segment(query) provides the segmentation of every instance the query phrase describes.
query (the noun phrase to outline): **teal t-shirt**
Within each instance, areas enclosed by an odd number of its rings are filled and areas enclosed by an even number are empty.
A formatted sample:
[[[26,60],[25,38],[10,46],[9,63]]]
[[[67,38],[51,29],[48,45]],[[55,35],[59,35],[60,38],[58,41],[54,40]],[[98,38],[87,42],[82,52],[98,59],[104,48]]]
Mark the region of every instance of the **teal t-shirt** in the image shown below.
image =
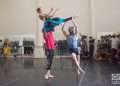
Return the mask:
[[[54,31],[55,26],[57,26],[63,23],[64,23],[64,18],[60,18],[56,17],[57,18],[46,18],[46,21],[44,23],[44,27],[43,28],[45,32]]]

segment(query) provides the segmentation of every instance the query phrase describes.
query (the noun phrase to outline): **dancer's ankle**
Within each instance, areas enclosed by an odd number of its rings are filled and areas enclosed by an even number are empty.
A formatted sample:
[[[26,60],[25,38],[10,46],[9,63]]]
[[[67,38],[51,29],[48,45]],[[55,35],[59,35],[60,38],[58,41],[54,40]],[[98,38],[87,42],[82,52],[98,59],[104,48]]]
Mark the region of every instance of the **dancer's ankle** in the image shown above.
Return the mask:
[[[80,70],[78,68],[77,73],[79,76],[80,74]]]

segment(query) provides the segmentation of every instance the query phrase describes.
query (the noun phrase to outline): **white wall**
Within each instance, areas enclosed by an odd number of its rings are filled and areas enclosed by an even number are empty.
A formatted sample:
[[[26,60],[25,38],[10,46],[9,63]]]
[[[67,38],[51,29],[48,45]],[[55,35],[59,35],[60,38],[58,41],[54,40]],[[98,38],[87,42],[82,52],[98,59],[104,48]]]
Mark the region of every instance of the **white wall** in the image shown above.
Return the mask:
[[[40,32],[41,30],[42,25],[39,25],[39,30],[36,30],[37,27],[36,22],[36,14],[35,10],[37,5],[37,1],[38,1],[38,6],[42,6],[46,13],[51,7],[55,8],[59,8],[60,9],[56,15],[57,16],[67,17],[72,16],[78,16],[80,17],[76,20],[78,24],[80,32],[85,34],[89,34],[89,35],[93,33],[93,34],[99,32],[120,32],[120,4],[119,6],[120,0],[50,0],[52,1],[45,0],[0,0],[0,35],[7,35],[11,34],[14,35],[29,34],[27,35],[35,34],[33,35],[38,34],[35,36],[40,36],[38,41],[40,41],[42,39],[41,34],[42,33],[35,33],[39,31]],[[57,30],[55,34],[58,39],[64,38],[61,33],[60,30]],[[60,35],[62,36],[59,36]]]
[[[16,35],[15,34],[19,35],[20,33],[20,35],[23,34],[33,34],[35,33],[36,25],[36,17],[35,12],[36,4],[36,0],[0,0],[0,35],[6,35],[4,34],[8,35],[9,34],[14,35],[12,34]]]
[[[93,2],[93,13],[94,23],[94,27],[95,29],[93,30],[97,30],[94,32],[120,32],[120,0],[92,0]]]

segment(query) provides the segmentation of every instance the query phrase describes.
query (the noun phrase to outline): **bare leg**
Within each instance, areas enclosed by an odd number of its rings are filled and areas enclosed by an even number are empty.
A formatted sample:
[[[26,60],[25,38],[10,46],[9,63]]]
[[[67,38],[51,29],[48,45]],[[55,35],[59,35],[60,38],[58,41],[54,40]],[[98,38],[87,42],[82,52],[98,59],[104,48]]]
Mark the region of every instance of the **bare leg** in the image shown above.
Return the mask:
[[[77,59],[79,66],[80,64],[80,55],[77,55]],[[77,69],[77,73],[80,74],[80,71],[78,67]]]
[[[80,64],[80,55],[77,55],[77,59],[79,64]]]
[[[78,61],[77,58],[76,54],[74,53],[72,53],[72,57],[75,62],[75,63],[79,70],[80,71],[84,74],[85,72],[80,66]]]

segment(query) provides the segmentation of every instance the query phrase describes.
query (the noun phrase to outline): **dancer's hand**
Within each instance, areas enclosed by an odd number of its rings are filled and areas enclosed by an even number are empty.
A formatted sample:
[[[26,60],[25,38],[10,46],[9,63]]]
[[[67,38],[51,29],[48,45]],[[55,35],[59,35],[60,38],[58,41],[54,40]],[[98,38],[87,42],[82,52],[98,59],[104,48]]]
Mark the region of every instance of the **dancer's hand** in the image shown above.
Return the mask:
[[[54,9],[56,8],[51,8],[51,11],[55,10],[56,11],[60,10],[59,9],[59,8]]]
[[[60,8],[51,8],[51,11],[55,10],[56,11],[60,10],[58,9]]]
[[[51,8],[51,11],[55,10],[53,9],[55,8]]]
[[[62,29],[63,31],[66,23],[63,23],[62,25]]]
[[[83,36],[81,35],[83,34],[79,33],[80,36]]]

